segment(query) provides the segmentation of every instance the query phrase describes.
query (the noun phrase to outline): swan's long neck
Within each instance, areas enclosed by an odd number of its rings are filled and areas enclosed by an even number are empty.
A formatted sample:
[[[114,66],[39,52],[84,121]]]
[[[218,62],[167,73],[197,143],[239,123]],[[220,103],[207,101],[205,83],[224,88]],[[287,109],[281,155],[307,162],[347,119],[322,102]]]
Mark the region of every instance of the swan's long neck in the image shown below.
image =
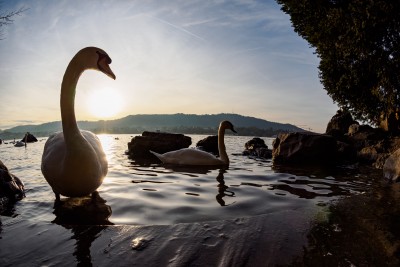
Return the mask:
[[[220,158],[225,164],[229,164],[229,159],[227,154],[225,145],[224,140],[225,130],[223,127],[219,127],[218,134],[218,147]]]
[[[64,136],[65,141],[67,145],[74,143],[78,139],[83,138],[78,128],[75,115],[74,105],[76,89],[77,83],[80,76],[83,73],[84,69],[74,58],[69,64],[64,75],[61,87],[61,91],[60,104],[61,110],[62,124]]]

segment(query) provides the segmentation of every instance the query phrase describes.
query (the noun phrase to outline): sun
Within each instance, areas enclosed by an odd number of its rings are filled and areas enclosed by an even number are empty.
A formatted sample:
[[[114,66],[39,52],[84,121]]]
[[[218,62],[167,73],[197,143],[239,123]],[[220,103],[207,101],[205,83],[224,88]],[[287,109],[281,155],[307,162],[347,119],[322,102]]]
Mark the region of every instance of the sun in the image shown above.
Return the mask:
[[[119,95],[117,91],[108,88],[104,88],[99,90],[93,91],[89,94],[87,105],[89,110],[95,117],[102,118],[107,118],[112,117],[122,110],[123,104],[123,98]]]

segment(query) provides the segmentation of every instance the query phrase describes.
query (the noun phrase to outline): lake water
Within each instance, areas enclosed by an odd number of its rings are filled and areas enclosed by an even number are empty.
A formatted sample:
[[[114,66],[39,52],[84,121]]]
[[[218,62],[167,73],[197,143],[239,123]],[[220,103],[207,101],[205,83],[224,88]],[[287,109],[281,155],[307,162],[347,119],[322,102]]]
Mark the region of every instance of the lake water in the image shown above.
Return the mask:
[[[315,209],[338,197],[352,193],[363,192],[364,186],[346,179],[338,179],[328,175],[314,173],[307,176],[284,173],[274,171],[270,160],[257,160],[239,155],[244,149],[244,144],[252,138],[237,136],[227,136],[225,140],[231,163],[228,170],[194,168],[164,168],[161,163],[148,166],[142,166],[129,159],[125,153],[128,142],[132,139],[131,135],[99,135],[109,162],[108,174],[98,191],[100,196],[112,210],[109,221],[115,224],[170,224],[184,222],[208,221],[264,214],[284,209]],[[26,198],[15,205],[15,213],[22,217],[28,216],[30,220],[51,221],[55,220],[53,212],[54,195],[40,171],[41,157],[45,138],[36,143],[31,143],[26,147],[14,147],[11,143],[0,146],[2,160],[12,173],[20,178],[26,185]],[[205,136],[192,136],[192,146]],[[272,138],[264,138],[267,145],[271,148]]]
[[[0,158],[13,174],[19,177],[25,183],[26,198],[17,202],[9,212],[1,217],[0,241],[13,231],[18,232],[22,236],[36,225],[61,224],[160,225],[227,220],[269,214],[278,214],[282,211],[302,214],[310,226],[327,221],[330,206],[339,200],[369,194],[374,188],[381,187],[380,172],[369,169],[365,171],[347,167],[331,169],[309,168],[284,169],[273,166],[271,160],[254,159],[241,155],[245,143],[252,137],[234,136],[226,136],[225,141],[231,164],[228,169],[176,168],[166,168],[161,164],[140,165],[129,159],[125,153],[128,142],[132,139],[132,135],[99,135],[109,162],[108,174],[98,192],[97,200],[93,206],[79,211],[79,206],[90,202],[89,198],[72,199],[64,198],[62,207],[56,207],[54,194],[42,175],[40,169],[41,157],[46,138],[39,138],[39,142],[28,144],[27,148],[23,147],[14,147],[11,143],[0,145]],[[189,135],[192,139],[192,146],[206,136],[196,135]],[[263,138],[270,148],[273,138]],[[306,244],[299,244],[300,248]]]

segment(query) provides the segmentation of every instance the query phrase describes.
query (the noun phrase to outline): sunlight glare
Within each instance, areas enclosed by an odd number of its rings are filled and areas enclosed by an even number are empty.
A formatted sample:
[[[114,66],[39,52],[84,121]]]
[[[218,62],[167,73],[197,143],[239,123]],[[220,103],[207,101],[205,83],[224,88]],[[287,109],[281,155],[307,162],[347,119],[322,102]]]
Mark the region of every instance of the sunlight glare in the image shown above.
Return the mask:
[[[123,101],[122,97],[118,93],[118,92],[112,89],[105,88],[105,89],[96,90],[90,93],[88,99],[88,108],[91,113],[95,116],[99,118],[108,118],[113,116],[117,114],[121,110],[123,105]]]

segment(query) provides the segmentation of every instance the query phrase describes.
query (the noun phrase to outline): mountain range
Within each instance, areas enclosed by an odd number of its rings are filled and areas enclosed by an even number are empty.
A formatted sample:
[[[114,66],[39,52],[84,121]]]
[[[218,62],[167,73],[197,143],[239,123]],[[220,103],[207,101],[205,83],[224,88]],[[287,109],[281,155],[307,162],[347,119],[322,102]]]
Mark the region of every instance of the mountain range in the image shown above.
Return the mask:
[[[228,113],[199,115],[177,113],[179,114],[146,114],[130,115],[119,119],[111,120],[89,121],[78,121],[78,125],[80,129],[92,131],[98,133],[130,133],[134,134],[149,131],[177,132],[189,134],[216,134],[216,130],[220,122],[224,120],[228,120],[233,123],[236,129],[241,129],[245,132],[239,132],[240,135],[258,135],[254,132],[259,132],[264,136],[274,135],[280,132],[293,132],[298,131],[303,132],[305,130],[291,124],[286,124],[268,121],[263,119],[235,114],[226,114]],[[57,121],[34,125],[23,125],[14,127],[0,132],[0,137],[6,133],[13,134],[30,132],[39,136],[46,136],[54,132],[61,131],[62,129],[61,121]]]

